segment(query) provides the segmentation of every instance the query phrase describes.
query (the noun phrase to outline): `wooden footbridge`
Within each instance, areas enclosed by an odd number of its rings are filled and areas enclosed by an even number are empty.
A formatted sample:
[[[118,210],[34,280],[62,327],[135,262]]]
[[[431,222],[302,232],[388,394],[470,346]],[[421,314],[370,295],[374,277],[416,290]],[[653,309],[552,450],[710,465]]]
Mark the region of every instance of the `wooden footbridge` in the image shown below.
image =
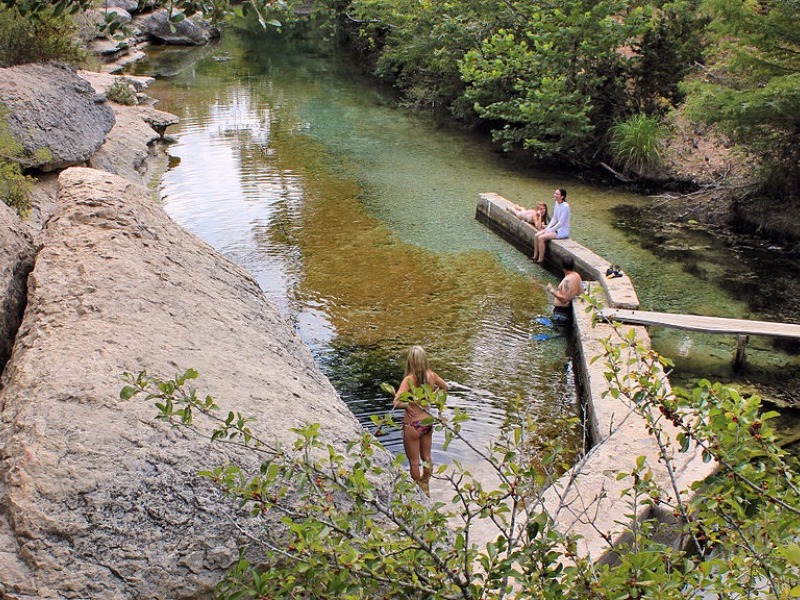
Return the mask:
[[[737,343],[734,359],[734,367],[739,368],[744,364],[746,344],[750,335],[777,337],[784,337],[800,339],[800,324],[792,324],[762,321],[703,316],[611,308],[604,308],[599,313],[599,317],[605,320],[638,325],[667,327],[713,334],[732,334],[736,336]]]

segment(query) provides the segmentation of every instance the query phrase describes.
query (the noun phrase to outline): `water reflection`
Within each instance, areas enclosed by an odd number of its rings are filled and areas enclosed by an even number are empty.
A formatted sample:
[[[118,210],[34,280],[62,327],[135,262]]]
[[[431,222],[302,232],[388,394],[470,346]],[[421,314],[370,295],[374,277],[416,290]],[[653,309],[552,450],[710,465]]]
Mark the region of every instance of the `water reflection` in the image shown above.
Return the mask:
[[[415,343],[427,347],[435,370],[454,385],[448,403],[469,409],[474,418],[466,430],[476,444],[495,438],[497,429],[514,417],[520,400],[538,415],[545,427],[562,415],[578,415],[575,384],[564,340],[534,341],[535,317],[549,311],[542,285],[554,279],[474,219],[476,193],[491,190],[528,205],[551,197],[554,186],[567,186],[572,207],[574,237],[631,274],[644,308],[738,317],[748,311],[746,305],[733,299],[715,282],[720,275],[706,241],[659,237],[649,247],[642,247],[641,198],[537,173],[514,170],[483,141],[433,124],[426,117],[392,109],[390,97],[361,80],[350,65],[267,40],[240,40],[230,33],[218,47],[187,69],[150,87],[161,108],[182,118],[170,151],[177,163],[162,179],[164,206],[174,219],[249,271],[307,344],[323,370],[362,422],[389,409],[390,399],[378,389],[381,382],[399,383],[407,348]],[[655,348],[690,365],[707,364],[707,358],[727,350],[720,336],[706,339],[655,330]],[[695,268],[675,259],[677,243],[696,253]],[[158,52],[138,66],[139,72],[161,72]],[[457,446],[434,458],[440,462],[465,451]],[[391,447],[400,448],[396,432],[383,440]],[[214,61],[214,54],[225,54],[226,62]]]
[[[229,40],[232,60],[221,66],[210,58],[151,90],[162,108],[182,117],[170,153],[178,160],[162,181],[163,204],[173,218],[253,274],[260,285],[291,323],[348,405],[367,427],[372,415],[389,412],[392,399],[380,390],[380,382],[399,383],[408,346],[419,343],[427,348],[434,368],[453,385],[447,407],[468,409],[473,419],[463,427],[471,442],[480,448],[497,437],[498,429],[516,417],[520,400],[550,422],[555,414],[578,415],[575,387],[563,340],[536,342],[530,336],[536,316],[548,311],[546,295],[530,275],[552,279],[474,220],[474,201],[480,187],[453,187],[461,168],[441,152],[448,142],[432,138],[427,123],[402,122],[402,114],[363,94],[362,84],[342,73],[329,73],[337,64],[304,55],[286,55],[287,62],[256,60],[254,65],[241,59],[244,50]],[[440,462],[470,455],[464,445],[454,444],[444,453],[437,443],[433,460]],[[400,452],[400,435],[396,430],[381,439],[389,447]],[[471,160],[480,150],[471,146],[459,152]]]

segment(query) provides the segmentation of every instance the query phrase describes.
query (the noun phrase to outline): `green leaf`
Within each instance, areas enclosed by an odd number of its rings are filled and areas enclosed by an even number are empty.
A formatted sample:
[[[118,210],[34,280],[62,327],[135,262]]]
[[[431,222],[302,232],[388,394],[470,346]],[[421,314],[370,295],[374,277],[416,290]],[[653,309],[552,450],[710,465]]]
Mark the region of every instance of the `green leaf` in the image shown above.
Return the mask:
[[[119,396],[123,400],[128,400],[138,393],[139,390],[131,386],[126,386],[121,389]]]
[[[786,559],[790,562],[800,567],[800,544],[792,542],[788,544],[783,548],[779,551],[786,557]]]

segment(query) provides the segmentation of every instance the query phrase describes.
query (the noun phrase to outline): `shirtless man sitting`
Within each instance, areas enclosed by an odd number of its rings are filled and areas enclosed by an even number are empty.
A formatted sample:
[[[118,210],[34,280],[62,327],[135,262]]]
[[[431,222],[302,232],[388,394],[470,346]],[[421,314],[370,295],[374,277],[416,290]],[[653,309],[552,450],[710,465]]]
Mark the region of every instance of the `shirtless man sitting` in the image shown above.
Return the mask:
[[[555,324],[564,325],[571,323],[573,317],[572,304],[572,300],[580,295],[583,291],[582,281],[580,276],[574,269],[574,260],[570,255],[563,259],[562,264],[564,276],[556,289],[550,284],[547,285],[546,289],[553,297],[554,306],[552,319]]]

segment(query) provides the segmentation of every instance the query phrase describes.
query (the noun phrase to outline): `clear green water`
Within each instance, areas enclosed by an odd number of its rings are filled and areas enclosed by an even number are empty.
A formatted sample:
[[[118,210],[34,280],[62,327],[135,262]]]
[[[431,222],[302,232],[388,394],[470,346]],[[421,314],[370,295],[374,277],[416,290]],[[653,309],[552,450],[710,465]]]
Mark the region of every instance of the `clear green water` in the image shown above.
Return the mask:
[[[175,220],[250,271],[310,349],[325,373],[361,421],[390,409],[390,399],[378,389],[382,381],[398,384],[407,347],[418,343],[428,348],[433,368],[454,385],[448,403],[469,409],[474,418],[466,432],[479,444],[494,438],[498,427],[514,418],[517,398],[533,407],[545,428],[556,416],[579,414],[569,350],[562,339],[535,342],[530,335],[541,331],[534,318],[550,312],[542,285],[555,279],[475,220],[476,194],[489,190],[526,205],[551,198],[555,186],[567,187],[573,216],[573,237],[628,271],[646,308],[740,317],[749,310],[710,278],[688,275],[682,262],[669,260],[642,246],[642,227],[632,222],[647,199],[541,173],[520,171],[480,139],[394,107],[391,95],[360,78],[355,65],[276,40],[244,40],[227,31],[220,45],[205,49],[153,51],[136,73],[161,75],[148,92],[160,101],[157,108],[179,115],[182,124],[168,132],[177,139],[169,150],[173,165],[163,178],[161,192],[165,208]],[[653,333],[657,349],[690,365],[726,370],[733,341],[666,331]],[[466,452],[457,446],[433,455],[437,462]],[[390,448],[400,448],[398,436],[383,439]],[[710,244],[705,237],[688,243]]]

